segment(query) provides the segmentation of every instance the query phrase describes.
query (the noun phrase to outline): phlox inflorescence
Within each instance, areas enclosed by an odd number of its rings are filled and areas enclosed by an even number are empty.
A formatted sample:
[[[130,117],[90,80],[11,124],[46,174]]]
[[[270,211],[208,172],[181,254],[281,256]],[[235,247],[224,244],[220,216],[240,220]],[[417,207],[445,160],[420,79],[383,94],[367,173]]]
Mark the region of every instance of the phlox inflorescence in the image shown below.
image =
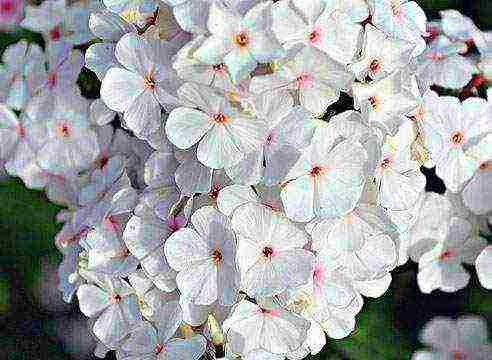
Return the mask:
[[[299,359],[321,352],[327,338],[342,339],[354,332],[365,298],[380,298],[391,285],[392,271],[409,260],[418,263],[417,283],[422,292],[454,292],[467,286],[471,274],[462,264],[474,265],[483,288],[491,289],[492,251],[487,242],[492,209],[492,104],[486,87],[492,78],[492,37],[456,11],[441,11],[441,20],[430,22],[414,0],[114,0],[74,2],[47,0],[38,6],[27,6],[21,26],[42,35],[44,47],[22,40],[5,48],[0,66],[0,165],[9,175],[21,178],[27,187],[44,190],[50,200],[65,207],[56,219],[64,225],[54,241],[64,258],[59,268],[59,288],[68,303],[76,294],[81,311],[91,320],[99,357],[112,350],[118,359],[225,359],[264,360]],[[490,352],[480,320],[466,317],[456,320],[434,319],[422,332],[422,342],[432,349],[417,352],[413,358],[485,359]],[[88,100],[77,81],[86,75],[92,71],[101,83],[99,100]],[[434,169],[446,187],[445,194],[428,193],[422,167]],[[4,3],[17,6],[15,2],[0,1],[0,16],[7,16]]]

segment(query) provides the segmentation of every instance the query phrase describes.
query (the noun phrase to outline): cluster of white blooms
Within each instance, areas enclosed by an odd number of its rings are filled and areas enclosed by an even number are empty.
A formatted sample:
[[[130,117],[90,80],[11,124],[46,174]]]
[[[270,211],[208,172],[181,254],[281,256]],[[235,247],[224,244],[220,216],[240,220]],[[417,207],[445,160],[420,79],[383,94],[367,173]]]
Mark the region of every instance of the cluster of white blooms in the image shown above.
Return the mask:
[[[45,48],[22,40],[4,50],[0,70],[0,164],[9,175],[21,178],[27,187],[45,191],[50,200],[66,207],[56,219],[64,224],[55,241],[64,258],[59,268],[60,288],[67,302],[76,294],[82,312],[91,318],[91,328],[100,343],[95,352],[100,356],[113,349],[118,359],[196,360],[201,359],[301,359],[321,351],[328,337],[338,339],[351,335],[366,297],[381,297],[391,285],[391,271],[411,259],[418,263],[418,285],[425,294],[437,289],[451,293],[466,286],[470,276],[462,264],[475,264],[482,286],[492,289],[492,249],[484,238],[492,212],[492,101],[487,101],[487,84],[492,83],[492,37],[456,11],[443,11],[439,21],[428,22],[423,11],[413,0],[116,0],[69,2],[62,0],[47,0],[37,7],[27,6],[21,26],[42,34]],[[84,65],[101,80],[100,99],[90,101],[82,96],[77,81]],[[421,167],[434,168],[446,187],[445,195],[428,192]],[[446,344],[430,336],[426,344]]]

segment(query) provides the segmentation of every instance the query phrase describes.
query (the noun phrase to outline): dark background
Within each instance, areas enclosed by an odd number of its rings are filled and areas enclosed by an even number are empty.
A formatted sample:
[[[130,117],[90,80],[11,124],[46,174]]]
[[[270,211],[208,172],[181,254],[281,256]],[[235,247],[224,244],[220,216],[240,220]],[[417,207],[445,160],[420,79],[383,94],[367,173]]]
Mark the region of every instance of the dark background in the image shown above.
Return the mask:
[[[27,190],[18,179],[6,179],[0,182],[0,360],[50,360],[93,359],[91,352],[94,345],[86,318],[78,311],[76,300],[71,304],[64,304],[57,289],[57,267],[62,258],[53,245],[53,238],[60,227],[54,220],[56,214],[61,208],[48,202],[41,192]],[[393,280],[390,290],[380,299],[367,299],[362,311],[357,317],[357,328],[350,338],[339,341],[329,340],[326,350],[311,359],[350,359],[357,360],[372,359],[409,359],[412,352],[421,346],[418,341],[418,333],[422,326],[433,317],[439,315],[455,317],[465,313],[482,314],[492,325],[492,295],[479,286],[473,267],[470,267],[472,278],[468,287],[453,294],[447,294],[437,291],[430,295],[421,294],[416,283],[416,264],[410,262],[393,272]],[[463,1],[453,0],[419,0],[419,4],[423,7],[429,19],[437,18],[439,10],[453,8],[472,18],[481,29],[492,29],[492,0]],[[0,34],[0,53],[10,44],[22,38],[41,43],[40,37],[21,30],[10,34]],[[97,81],[86,71],[79,82],[84,94],[89,95],[97,94]],[[443,191],[442,185],[436,178],[429,176],[428,190]]]

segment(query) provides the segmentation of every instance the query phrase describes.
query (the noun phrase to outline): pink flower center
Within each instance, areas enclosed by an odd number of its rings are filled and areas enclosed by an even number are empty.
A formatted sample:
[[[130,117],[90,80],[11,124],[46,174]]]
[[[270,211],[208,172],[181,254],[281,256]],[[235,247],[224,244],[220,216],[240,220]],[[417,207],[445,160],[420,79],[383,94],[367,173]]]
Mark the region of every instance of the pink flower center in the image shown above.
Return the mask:
[[[235,35],[233,41],[236,44],[240,47],[246,47],[249,43],[249,37],[247,33],[243,31]]]
[[[402,13],[400,5],[397,3],[393,2],[391,6],[391,9],[393,16],[399,19],[401,19],[402,15]]]
[[[49,89],[53,89],[56,86],[58,77],[56,72],[53,71],[48,73],[48,87]]]
[[[106,155],[101,155],[97,161],[97,167],[101,170],[103,170],[106,165],[107,165],[109,161],[109,157]]]
[[[218,249],[214,249],[211,253],[211,257],[214,264],[217,265],[221,262],[222,258],[222,254],[220,250]]]
[[[212,200],[216,201],[219,195],[221,189],[220,188],[217,184],[212,184],[211,190],[209,191],[208,195]]]
[[[262,251],[263,256],[268,259],[269,259],[275,256],[276,254],[273,248],[269,246],[266,246]]]
[[[110,217],[105,218],[103,222],[103,223],[108,230],[112,231],[116,231],[118,230],[120,226],[120,222],[119,221],[116,217],[112,216],[108,216]]]
[[[60,26],[57,26],[53,28],[49,31],[49,36],[51,40],[56,41],[60,39],[62,34]]]
[[[217,124],[225,124],[229,122],[230,120],[228,116],[222,113],[216,113],[218,114],[214,114],[211,118],[211,121]]]
[[[175,232],[177,231],[185,225],[186,221],[185,217],[181,215],[179,215],[177,216],[168,218],[167,221],[168,228],[173,232]]]
[[[368,100],[371,106],[374,110],[377,110],[379,107],[380,103],[378,98],[374,96],[372,96],[368,98]]]
[[[313,83],[313,79],[311,75],[309,74],[301,74],[295,80],[297,88],[300,90],[302,89],[306,89],[312,87]]]
[[[158,345],[157,343],[154,349],[154,353],[157,355],[160,354],[165,351],[165,346],[162,344],[158,343]]]
[[[311,32],[310,32],[308,36],[308,40],[311,44],[315,44],[320,42],[321,38],[321,30],[320,28],[316,28]]]
[[[156,83],[153,70],[149,70],[151,71],[148,71],[144,78],[144,88],[147,90],[151,90],[155,88],[156,84]]]
[[[466,360],[468,359],[467,355],[460,350],[455,350],[451,352],[452,360]]]
[[[462,145],[464,141],[464,134],[460,131],[453,131],[450,137],[450,141],[455,145]]]
[[[483,171],[492,171],[492,159],[491,161],[487,161],[483,163],[479,166],[479,169]]]
[[[320,264],[316,264],[313,273],[313,280],[315,285],[319,287],[320,286],[323,284],[326,278],[326,270],[324,266]]]
[[[376,59],[372,60],[370,67],[371,72],[375,73],[379,71],[380,69],[380,61]]]
[[[315,166],[310,170],[309,175],[314,178],[322,176],[325,172],[325,169],[321,166]]]
[[[430,60],[438,61],[441,60],[445,59],[446,57],[445,55],[439,52],[432,52],[425,54],[425,56],[424,57]]]
[[[122,299],[122,297],[118,294],[112,294],[110,300],[111,304],[116,304],[120,303],[120,302]]]
[[[18,135],[20,138],[24,138],[26,135],[26,131],[24,127],[20,124],[17,124],[16,129],[16,131]]]
[[[0,2],[0,15],[10,15],[15,12],[16,8],[16,5],[14,1],[8,0],[3,0],[1,1]]]
[[[271,145],[273,142],[274,138],[273,133],[272,133],[268,134],[268,135],[265,142],[267,145]]]
[[[216,64],[212,67],[214,72],[217,73],[221,73],[225,72],[226,68],[226,65],[223,63],[219,63],[221,64]]]
[[[449,260],[456,256],[456,254],[453,250],[449,249],[446,249],[439,257],[439,259],[443,261]]]
[[[381,164],[381,166],[383,169],[387,169],[390,165],[391,161],[390,158],[384,158]]]
[[[71,133],[71,129],[70,129],[69,125],[64,122],[60,122],[62,123],[59,123],[56,129],[57,133],[59,136],[67,138],[70,137]]]
[[[275,316],[279,316],[280,314],[280,310],[278,309],[269,309],[261,308],[262,307],[258,308],[258,313],[263,315],[266,316],[272,317]]]

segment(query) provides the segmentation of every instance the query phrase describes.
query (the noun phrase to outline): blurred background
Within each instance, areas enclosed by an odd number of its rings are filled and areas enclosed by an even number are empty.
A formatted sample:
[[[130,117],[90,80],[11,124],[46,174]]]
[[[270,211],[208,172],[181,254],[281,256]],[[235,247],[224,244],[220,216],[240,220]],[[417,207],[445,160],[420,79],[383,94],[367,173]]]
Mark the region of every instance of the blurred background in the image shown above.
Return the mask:
[[[27,190],[18,179],[1,179],[0,186],[0,360],[48,360],[95,359],[92,354],[95,343],[91,336],[88,321],[79,311],[75,299],[73,304],[64,303],[57,288],[57,267],[62,258],[53,244],[53,239],[60,227],[55,221],[55,215],[61,208],[48,202],[41,192]],[[393,272],[393,280],[390,290],[381,298],[374,300],[367,299],[364,309],[357,317],[357,328],[351,337],[340,341],[329,340],[325,351],[311,359],[351,359],[356,360],[373,359],[409,359],[412,352],[421,347],[418,341],[418,334],[423,325],[433,317],[439,315],[455,317],[465,313],[480,314],[486,318],[490,326],[492,322],[492,294],[479,287],[475,271],[471,268],[472,278],[468,287],[453,294],[445,294],[438,291],[430,295],[421,294],[416,283],[416,264],[410,262]],[[418,0],[430,20],[437,18],[439,10],[454,8],[473,19],[481,29],[492,29],[492,0]],[[25,39],[42,43],[41,38],[28,32],[21,30],[17,32],[0,33],[0,53],[10,44]],[[84,94],[91,95],[97,94],[97,81],[86,71],[80,82]],[[442,185],[435,178],[429,177],[428,190],[443,191]]]

